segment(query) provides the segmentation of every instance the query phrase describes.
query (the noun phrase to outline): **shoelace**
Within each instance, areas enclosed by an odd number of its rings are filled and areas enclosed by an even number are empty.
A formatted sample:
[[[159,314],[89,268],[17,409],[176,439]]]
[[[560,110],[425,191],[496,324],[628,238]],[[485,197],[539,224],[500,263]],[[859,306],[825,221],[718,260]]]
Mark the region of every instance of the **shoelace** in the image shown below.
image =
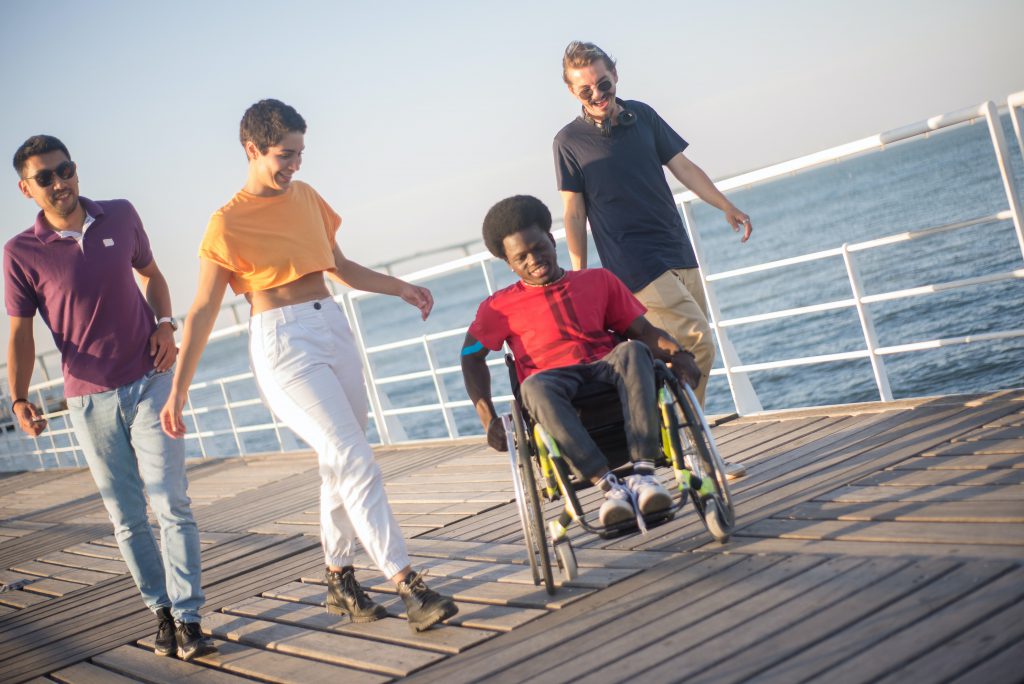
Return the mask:
[[[346,590],[354,596],[359,604],[371,603],[368,595],[356,581],[353,573],[344,573],[341,577],[341,581]]]

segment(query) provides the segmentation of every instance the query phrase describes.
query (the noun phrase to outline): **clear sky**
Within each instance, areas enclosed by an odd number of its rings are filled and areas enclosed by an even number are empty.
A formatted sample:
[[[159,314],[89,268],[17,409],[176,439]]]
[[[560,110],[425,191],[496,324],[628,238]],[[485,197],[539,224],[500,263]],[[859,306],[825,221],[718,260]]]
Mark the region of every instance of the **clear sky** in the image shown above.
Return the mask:
[[[560,78],[560,55],[570,39],[593,40],[618,59],[619,96],[648,102],[691,143],[688,156],[718,178],[842,143],[1024,89],[1020,32],[1024,19],[1022,0],[884,0],[669,1],[361,2],[182,0],[165,2],[52,0],[44,3],[0,2],[0,128],[5,159],[32,133],[60,136],[78,163],[82,194],[95,199],[128,198],[136,205],[150,235],[158,263],[169,278],[176,313],[186,312],[195,291],[198,244],[209,215],[243,185],[247,164],[237,138],[240,115],[255,100],[273,96],[295,106],[308,122],[305,161],[298,177],[312,184],[345,218],[338,240],[347,254],[368,265],[477,236],[486,208],[502,197],[523,192],[540,196],[560,215],[551,155],[551,137],[579,111]],[[11,166],[0,199],[4,239],[29,226],[38,210],[19,193]],[[50,347],[49,335],[36,335],[40,348]]]

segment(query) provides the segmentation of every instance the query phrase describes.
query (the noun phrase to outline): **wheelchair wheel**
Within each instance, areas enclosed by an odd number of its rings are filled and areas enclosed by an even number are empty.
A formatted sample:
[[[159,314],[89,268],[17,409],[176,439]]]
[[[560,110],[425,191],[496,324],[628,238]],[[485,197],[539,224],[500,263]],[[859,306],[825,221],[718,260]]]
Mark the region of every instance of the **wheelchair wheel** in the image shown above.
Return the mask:
[[[702,482],[702,492],[690,489],[695,505],[710,534],[721,544],[728,540],[735,522],[734,510],[723,463],[715,445],[708,425],[691,388],[684,384],[670,383],[682,418],[681,425],[670,427],[670,435],[673,441],[673,447],[684,454],[685,464]]]
[[[561,571],[562,576],[565,581],[570,581],[574,579],[578,576],[578,566],[574,551],[570,541],[567,537],[554,543],[554,549],[556,556],[556,560]]]
[[[521,410],[516,402],[512,402],[512,418],[514,422],[516,447],[517,465],[522,482],[523,496],[526,516],[523,522],[526,542],[535,584],[539,582],[538,569],[548,594],[554,594],[555,586],[546,539],[545,527],[536,478],[528,444],[528,439]]]

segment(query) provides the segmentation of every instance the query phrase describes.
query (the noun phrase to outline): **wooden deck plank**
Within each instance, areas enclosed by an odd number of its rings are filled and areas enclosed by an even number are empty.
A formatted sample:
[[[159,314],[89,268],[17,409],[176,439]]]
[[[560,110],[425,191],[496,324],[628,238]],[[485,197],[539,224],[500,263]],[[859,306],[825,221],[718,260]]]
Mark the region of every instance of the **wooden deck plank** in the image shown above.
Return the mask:
[[[364,624],[353,623],[347,618],[327,613],[322,607],[265,598],[254,597],[245,601],[227,606],[223,610],[226,614],[265,620],[317,630],[336,632],[366,639],[450,654],[458,653],[495,636],[497,632],[451,626],[414,633],[409,629],[407,620],[390,617]]]
[[[156,657],[152,652],[133,646],[125,645],[94,657],[93,662],[105,668],[130,677],[136,677],[152,684],[241,684],[247,680],[236,675],[220,671],[189,662],[185,662],[172,657]]]
[[[979,440],[965,442],[955,442],[949,445],[936,449],[927,450],[923,453],[928,456],[942,456],[951,457],[963,455],[987,455],[992,456],[1005,455],[1011,458],[1021,456],[1024,452],[1024,438],[1009,439]],[[1001,459],[991,459],[998,463]]]
[[[731,554],[817,554],[831,556],[844,556],[918,558],[934,557],[1020,560],[1022,553],[1020,546],[1002,545],[995,544],[989,545],[918,542],[902,542],[898,543],[854,540],[817,540],[752,537],[737,535],[731,538],[725,549]],[[711,543],[694,551],[698,553],[719,553],[723,547]]]
[[[445,657],[441,654],[400,646],[369,641],[340,634],[305,630],[297,627],[266,621],[214,613],[204,619],[204,628],[218,638],[233,641],[329,663],[333,663],[393,676],[405,676]]]
[[[1024,545],[1024,527],[1012,524],[986,523],[955,524],[910,522],[801,521],[772,519],[766,519],[745,527],[740,531],[743,536],[761,536],[796,539],[855,541],[878,541],[894,543],[914,542],[960,544]]]
[[[51,578],[90,586],[109,579],[115,575],[107,573],[75,568],[36,561],[32,561],[25,563],[20,563],[12,566],[12,570],[29,575]]]
[[[775,517],[793,520],[887,521],[971,523],[981,522],[1002,523],[1024,523],[1024,505],[1018,501],[974,501],[912,502],[850,503],[844,502],[838,503],[813,501],[799,504]]]
[[[84,585],[50,578],[45,578],[33,582],[25,587],[25,591],[42,595],[49,597],[61,597],[74,591],[82,589]]]
[[[570,586],[563,587],[553,596],[547,594],[544,588],[517,584],[440,578],[431,578],[430,588],[458,601],[485,603],[515,607],[546,609],[559,609],[593,592],[593,590],[580,587]],[[383,593],[397,593],[394,584],[381,576],[357,570],[357,579],[364,588]]]
[[[677,681],[680,672],[692,673],[686,678],[709,682],[738,682],[752,679],[765,665],[784,659],[788,652],[798,652],[803,643],[780,636],[795,630],[804,622],[813,621],[812,628],[830,629],[830,618],[816,618],[817,614],[841,612],[835,608],[870,587],[879,586],[890,596],[900,584],[905,588],[908,574],[913,575],[913,570],[906,561],[895,559],[875,559],[848,569],[803,590],[799,590],[801,582],[797,577],[796,591],[788,590],[786,600],[732,627],[723,638],[710,638],[701,643],[698,649],[679,650],[660,659],[647,662],[642,674],[646,683]]]
[[[641,576],[628,579],[589,599],[585,599],[488,642],[469,652],[452,658],[412,677],[409,681],[417,683],[436,682],[446,684],[479,681],[484,678],[494,681],[508,680],[510,672],[514,681],[526,681],[525,677],[516,678],[521,668],[537,654],[551,650],[552,635],[589,633],[601,626],[615,621],[639,608],[661,600],[664,595],[681,587],[693,585],[719,575],[740,561],[736,558],[713,556],[701,559],[691,555],[672,559]],[[588,651],[594,647],[591,641]]]
[[[977,664],[965,672],[959,674],[955,679],[949,680],[950,684],[976,684],[980,682],[1010,682],[1019,677],[1020,663],[1024,661],[1024,640],[1020,640]],[[1020,624],[1019,616],[1014,616],[1015,621]]]
[[[915,502],[950,502],[955,501],[998,502],[1011,502],[1024,503],[1024,485],[985,485],[963,486],[942,485],[930,486],[861,486],[854,484],[844,486],[816,497],[815,501],[826,501],[840,503]]]
[[[758,678],[765,682],[786,682],[801,681],[813,677],[833,677],[832,670],[839,674],[835,681],[845,681],[841,674],[851,675],[846,667],[833,667],[843,661],[852,662],[851,656],[867,656],[869,647],[892,638],[895,633],[907,628],[939,609],[953,603],[976,587],[990,582],[1009,569],[1009,563],[994,561],[969,563],[919,586],[907,594],[878,607],[875,611],[842,630],[817,641],[808,648],[767,670],[758,673]],[[918,635],[918,647],[933,645]],[[868,663],[858,657],[857,661],[870,668]],[[876,676],[887,671],[883,668]]]
[[[507,632],[547,614],[546,610],[456,601],[460,613],[444,623],[490,631]],[[320,585],[294,582],[269,590],[262,591],[262,596],[287,601],[298,602],[323,608],[326,590]],[[375,595],[374,599],[395,615],[400,617],[404,615],[404,605],[397,596]]]
[[[644,667],[636,664],[655,664],[693,649],[702,652],[704,644],[718,640],[731,641],[734,630],[741,629],[746,623],[780,607],[856,568],[864,563],[863,559],[844,558],[828,560],[783,577],[781,582],[770,586],[768,590],[755,591],[751,596],[729,596],[737,600],[727,608],[712,610],[710,606],[687,606],[686,614],[698,609],[702,613],[682,628],[667,622],[659,634],[654,634],[647,638],[634,639],[639,643],[631,643],[627,656],[610,662],[603,657],[599,668],[587,662],[587,674],[580,673],[579,684],[599,683],[644,678]],[[777,572],[787,570],[787,566],[780,564],[771,568]],[[760,579],[763,587],[764,573],[760,573],[756,578]]]
[[[136,679],[119,674],[87,662],[81,662],[53,673],[49,675],[56,681],[68,684],[136,684],[145,680]]]
[[[750,485],[741,480],[734,497],[737,510],[737,526],[742,529],[748,520],[771,516],[791,506],[794,501],[812,499],[821,493],[832,490],[838,482],[857,480],[869,473],[902,461],[920,451],[922,445],[933,444],[969,429],[987,418],[988,413],[965,414],[955,408],[922,410],[866,440],[858,440],[846,451],[835,453],[830,450],[823,455],[810,455],[794,469],[792,463],[769,479],[763,479],[772,472],[760,472]],[[640,544],[636,548],[693,548],[695,541],[702,543],[698,522],[680,523],[678,519],[647,535],[655,538]],[[674,547],[671,540],[660,540],[674,532],[680,536]],[[999,415],[1006,408],[992,407],[990,414]]]
[[[587,653],[584,662],[565,658],[557,652],[538,653],[528,662],[516,666],[515,675],[542,678],[552,681],[586,681],[582,674],[589,671],[593,682],[616,681],[616,662],[626,666],[621,676],[624,681],[635,677],[636,661],[631,662],[634,652],[653,641],[669,640],[679,648],[686,648],[679,634],[719,612],[725,612],[764,591],[771,591],[774,586],[821,563],[824,559],[802,558],[759,558],[751,557],[700,583],[664,595],[660,600],[622,616],[613,623],[607,623],[596,630],[570,632],[573,636],[560,642],[560,651]],[[588,644],[601,643],[598,649],[588,648]]]
[[[336,684],[340,682],[355,684],[381,684],[390,681],[390,677],[261,649],[237,643],[214,639],[218,652],[196,658],[195,662],[220,670],[277,684]],[[145,647],[151,649],[155,643],[151,637],[138,642]]]
[[[853,484],[862,485],[923,487],[938,485],[959,486],[998,485],[1024,485],[1024,469],[1005,469],[1003,470],[886,470],[868,475]]]
[[[936,678],[943,672],[934,668],[944,663],[952,667],[965,667],[979,660],[986,652],[991,653],[1014,640],[1011,635],[1021,636],[1022,630],[1007,623],[1012,611],[1003,611],[1003,627],[1008,634],[996,634],[988,621],[1007,604],[1016,605],[1024,596],[1024,571],[1019,567],[987,584],[974,588],[967,587],[968,594],[958,599],[934,594],[927,608],[930,612],[924,619],[882,639],[872,647],[828,670],[825,676],[834,681],[847,681],[856,678],[872,680],[899,672],[907,661],[922,658],[930,662],[920,664],[932,675],[902,678],[898,681],[925,681]],[[991,643],[979,642],[979,633],[975,631],[970,645],[974,647],[966,651],[953,647],[960,657],[955,663],[940,656],[950,651],[949,641],[959,638],[973,627],[981,627],[981,633],[991,637]],[[898,622],[891,614],[886,621],[894,627],[901,623],[906,624],[910,611],[904,606]],[[878,625],[865,624],[863,628],[872,629],[872,637],[879,633]],[[891,613],[900,610],[899,605],[891,607]],[[943,607],[937,605],[948,598],[949,602]],[[961,587],[953,587],[951,593],[955,594]],[[915,597],[919,603],[927,597]],[[1023,613],[1018,610],[1016,623]],[[961,637],[961,647],[967,645]],[[925,674],[919,668],[916,673]]]

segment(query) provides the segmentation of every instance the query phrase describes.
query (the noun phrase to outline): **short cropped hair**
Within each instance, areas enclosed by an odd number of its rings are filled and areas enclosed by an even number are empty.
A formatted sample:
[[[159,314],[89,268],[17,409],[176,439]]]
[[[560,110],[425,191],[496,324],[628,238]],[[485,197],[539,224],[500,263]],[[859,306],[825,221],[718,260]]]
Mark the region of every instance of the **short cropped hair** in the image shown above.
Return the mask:
[[[577,41],[573,41],[566,47],[563,59],[563,79],[567,85],[571,85],[568,76],[569,69],[578,69],[586,67],[599,60],[603,60],[608,69],[614,71],[617,63],[604,51],[593,43]]]
[[[67,148],[57,137],[41,134],[28,138],[17,150],[13,158],[13,165],[19,176],[21,176],[28,159],[33,156],[39,155],[54,151],[62,151],[69,159],[71,158]]]
[[[496,258],[507,259],[502,241],[510,235],[535,226],[548,233],[551,231],[552,219],[551,213],[544,203],[535,197],[526,195],[517,195],[499,201],[488,211],[484,219],[482,232],[486,247]]]
[[[266,154],[270,147],[279,144],[288,133],[295,132],[306,133],[306,123],[302,116],[292,107],[276,99],[264,99],[250,106],[243,115],[240,125],[240,141],[243,146],[250,141],[254,143],[262,154]]]

